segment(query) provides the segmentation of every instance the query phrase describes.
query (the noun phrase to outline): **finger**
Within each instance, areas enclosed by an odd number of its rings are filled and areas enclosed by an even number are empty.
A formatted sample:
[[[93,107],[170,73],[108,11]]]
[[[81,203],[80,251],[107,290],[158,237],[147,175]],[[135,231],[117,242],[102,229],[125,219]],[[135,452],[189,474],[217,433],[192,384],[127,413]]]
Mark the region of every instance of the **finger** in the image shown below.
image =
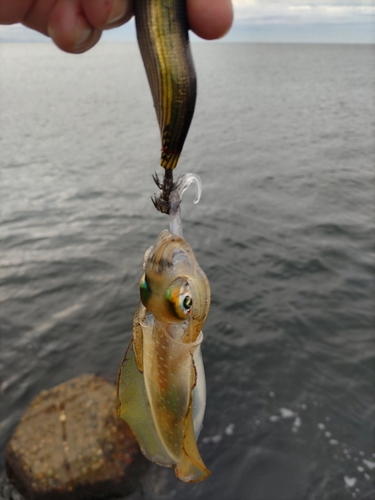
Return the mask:
[[[22,24],[47,36],[48,36],[48,32],[47,28],[48,20],[51,10],[56,2],[56,0],[34,0],[30,6],[29,10],[25,14],[22,20]]]
[[[23,20],[30,8],[32,4],[32,0],[13,0],[10,2],[4,0],[0,0],[0,24],[13,24],[19,22]]]
[[[132,0],[81,0],[83,10],[87,19],[92,26],[100,30],[113,28],[121,25],[128,21],[132,16],[132,10],[133,4]]]
[[[80,53],[89,49],[97,43],[101,35],[101,31],[93,27],[87,20],[83,11],[79,0],[58,0],[51,10],[48,21],[48,33],[59,48],[67,52],[74,53]]]
[[[233,19],[233,8],[230,0],[187,0],[187,9],[190,27],[196,34],[202,38],[209,40],[219,38],[225,35],[230,29]]]

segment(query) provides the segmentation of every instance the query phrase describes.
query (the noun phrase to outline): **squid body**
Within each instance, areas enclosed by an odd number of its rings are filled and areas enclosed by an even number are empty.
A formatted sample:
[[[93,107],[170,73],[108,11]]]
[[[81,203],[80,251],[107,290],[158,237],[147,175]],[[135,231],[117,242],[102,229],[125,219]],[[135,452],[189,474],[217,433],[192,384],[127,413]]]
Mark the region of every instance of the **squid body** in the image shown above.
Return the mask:
[[[138,441],[145,457],[162,466],[174,467],[177,477],[185,482],[194,482],[203,480],[210,474],[200,456],[196,443],[203,421],[206,397],[205,377],[200,347],[203,339],[202,326],[207,316],[210,304],[210,289],[208,279],[198,264],[190,245],[180,236],[164,229],[159,236],[154,246],[147,250],[144,259],[144,273],[140,281],[140,301],[134,317],[133,336],[119,371],[118,384],[119,416],[127,421]]]

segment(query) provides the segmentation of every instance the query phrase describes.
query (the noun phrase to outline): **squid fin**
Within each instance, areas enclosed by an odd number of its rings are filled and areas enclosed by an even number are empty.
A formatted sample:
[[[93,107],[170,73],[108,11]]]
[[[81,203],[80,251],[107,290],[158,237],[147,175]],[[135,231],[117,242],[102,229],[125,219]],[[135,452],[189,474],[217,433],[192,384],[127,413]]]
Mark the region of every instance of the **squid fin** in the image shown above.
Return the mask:
[[[201,458],[197,445],[193,422],[192,401],[191,399],[188,411],[184,420],[184,425],[185,427],[182,448],[183,453],[180,461],[175,467],[176,476],[181,480],[188,483],[201,481],[207,478],[211,473],[206,467]]]
[[[139,371],[142,372],[144,371],[143,362],[143,332],[141,324],[141,319],[140,315],[145,315],[145,309],[142,303],[140,302],[135,312],[133,323],[133,347],[137,366]]]
[[[166,453],[156,430],[149,404],[146,391],[143,374],[139,371],[133,346],[133,341],[131,341],[120,368],[117,382],[118,406],[118,416],[128,423],[133,433],[137,439],[143,453],[148,459],[160,465],[169,467],[173,466],[173,463]]]

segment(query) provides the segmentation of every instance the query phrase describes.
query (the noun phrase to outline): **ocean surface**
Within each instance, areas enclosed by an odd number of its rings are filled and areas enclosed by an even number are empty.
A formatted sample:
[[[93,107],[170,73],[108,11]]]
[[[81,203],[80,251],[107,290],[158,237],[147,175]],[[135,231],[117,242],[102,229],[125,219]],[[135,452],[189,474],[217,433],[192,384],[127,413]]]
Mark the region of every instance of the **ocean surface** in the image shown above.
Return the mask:
[[[128,497],[132,500],[338,500],[375,498],[375,331],[374,327],[375,91],[374,46],[342,45],[203,44],[192,45],[198,76],[198,97],[195,115],[178,168],[179,173],[194,172],[202,177],[203,193],[199,205],[193,205],[194,192],[186,192],[182,205],[184,234],[211,283],[212,303],[202,348],[206,372],[208,397],[204,426],[198,445],[212,476],[205,482],[188,486],[177,481],[172,470],[150,465],[141,488]],[[50,44],[3,44],[0,49],[0,181],[1,219],[0,232],[1,266],[0,437],[2,481],[4,485],[3,450],[30,400],[41,391],[86,372],[97,373],[113,381],[132,333],[132,319],[138,300],[143,254],[169,222],[153,208],[150,198],[157,190],[150,175],[159,169],[159,131],[143,66],[136,44],[102,44],[80,57],[64,54]]]

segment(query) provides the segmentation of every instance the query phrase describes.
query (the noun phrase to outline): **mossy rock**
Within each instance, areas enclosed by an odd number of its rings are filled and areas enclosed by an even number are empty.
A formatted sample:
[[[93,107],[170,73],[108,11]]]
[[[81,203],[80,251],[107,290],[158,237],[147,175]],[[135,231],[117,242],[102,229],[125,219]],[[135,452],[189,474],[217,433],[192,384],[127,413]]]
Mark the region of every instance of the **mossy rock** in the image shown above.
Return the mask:
[[[5,455],[7,475],[20,493],[28,500],[65,500],[106,498],[124,496],[132,491],[138,486],[141,475],[147,464],[127,424],[116,417],[116,390],[114,385],[98,376],[90,374],[85,374],[41,393],[32,401],[16,429],[7,446]]]

